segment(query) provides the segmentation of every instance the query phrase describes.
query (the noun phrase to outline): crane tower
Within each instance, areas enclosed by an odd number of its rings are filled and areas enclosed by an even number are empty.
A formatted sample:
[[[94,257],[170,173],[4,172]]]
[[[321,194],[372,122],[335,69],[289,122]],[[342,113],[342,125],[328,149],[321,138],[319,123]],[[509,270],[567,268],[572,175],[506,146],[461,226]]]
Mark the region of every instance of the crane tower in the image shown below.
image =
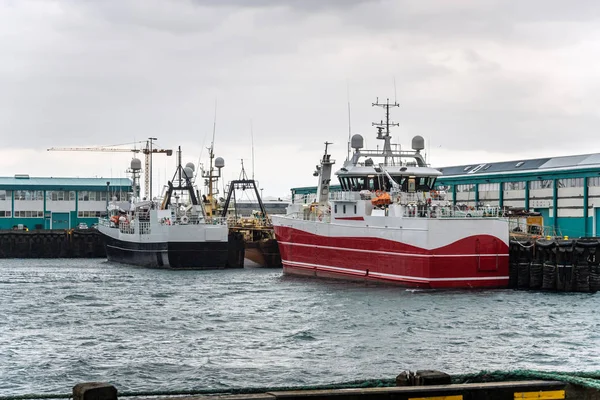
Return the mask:
[[[107,152],[124,152],[143,153],[145,156],[145,164],[144,179],[145,189],[144,193],[147,198],[151,200],[152,192],[151,186],[152,184],[152,154],[165,154],[170,157],[173,153],[173,150],[169,149],[162,149],[154,147],[153,142],[157,138],[150,138],[146,141],[143,141],[118,145],[83,147],[58,147],[48,148],[47,151],[84,151]],[[140,144],[145,144],[145,148],[122,148],[117,146],[133,145]]]

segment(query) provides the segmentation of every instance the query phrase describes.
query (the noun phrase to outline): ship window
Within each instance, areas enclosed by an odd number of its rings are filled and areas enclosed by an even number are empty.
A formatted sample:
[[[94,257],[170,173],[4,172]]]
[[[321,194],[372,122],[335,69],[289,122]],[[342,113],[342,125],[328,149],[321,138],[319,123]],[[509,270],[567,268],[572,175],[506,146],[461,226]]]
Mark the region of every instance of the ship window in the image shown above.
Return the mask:
[[[365,179],[364,177],[361,177],[357,178],[357,190],[360,191],[366,189],[365,184]]]
[[[415,178],[413,177],[412,177],[408,179],[408,192],[415,192],[416,188]]]
[[[354,208],[354,214],[357,214],[357,206],[355,203]]]
[[[340,182],[343,190],[351,190],[350,179],[347,177],[342,177],[344,178],[340,178]]]
[[[334,206],[334,213],[338,214],[336,213],[338,212],[337,207],[338,207],[336,203]]]
[[[357,186],[357,182],[355,177],[350,177],[348,178],[349,184],[349,190],[352,191],[356,191]]]
[[[343,214],[346,214],[346,206],[344,203],[343,208]]]
[[[430,178],[424,177],[418,177],[417,179],[416,177],[417,187],[417,191],[419,191],[428,192],[432,186],[431,187],[431,183]]]

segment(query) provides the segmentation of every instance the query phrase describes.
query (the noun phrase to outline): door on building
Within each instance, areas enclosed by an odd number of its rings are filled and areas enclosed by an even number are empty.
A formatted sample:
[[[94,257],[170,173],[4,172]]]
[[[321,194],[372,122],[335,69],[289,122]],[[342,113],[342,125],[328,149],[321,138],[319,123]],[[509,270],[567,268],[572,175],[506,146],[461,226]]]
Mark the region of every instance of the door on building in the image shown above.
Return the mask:
[[[594,217],[595,225],[593,233],[596,237],[600,235],[600,208],[594,208]]]
[[[550,219],[549,214],[549,208],[536,208],[535,210],[540,213],[543,219],[544,233],[547,235],[554,235],[553,228],[552,229],[553,224]]]
[[[69,214],[68,212],[66,213],[52,213],[52,220],[51,229],[68,229],[69,227]]]

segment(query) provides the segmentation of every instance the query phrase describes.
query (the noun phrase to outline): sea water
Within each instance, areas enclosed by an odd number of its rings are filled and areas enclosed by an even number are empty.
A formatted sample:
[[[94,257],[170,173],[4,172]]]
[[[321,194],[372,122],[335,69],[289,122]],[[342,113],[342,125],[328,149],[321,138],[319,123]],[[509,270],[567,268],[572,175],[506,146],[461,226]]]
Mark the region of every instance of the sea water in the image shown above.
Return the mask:
[[[531,369],[572,371],[600,369],[600,318],[597,312],[600,302],[600,294],[554,293],[509,290],[433,291],[284,276],[281,269],[248,268],[233,270],[199,271],[152,270],[109,263],[100,259],[0,260],[0,395],[39,393],[69,393],[74,384],[91,381],[111,382],[121,391],[217,389],[235,387],[294,386],[329,383],[371,378],[393,378],[402,370],[437,369],[453,374],[486,370]]]

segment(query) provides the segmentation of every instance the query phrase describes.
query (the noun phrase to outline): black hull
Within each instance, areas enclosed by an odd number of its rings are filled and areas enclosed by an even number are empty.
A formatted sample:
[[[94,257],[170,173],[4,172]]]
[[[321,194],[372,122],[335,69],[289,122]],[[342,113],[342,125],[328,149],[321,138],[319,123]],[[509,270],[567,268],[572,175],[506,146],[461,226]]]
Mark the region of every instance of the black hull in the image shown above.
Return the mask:
[[[128,242],[105,236],[106,255],[109,261],[120,263],[140,266],[148,268],[209,270],[231,268],[243,268],[244,249],[242,239],[229,234],[229,242],[188,242],[148,243]]]

